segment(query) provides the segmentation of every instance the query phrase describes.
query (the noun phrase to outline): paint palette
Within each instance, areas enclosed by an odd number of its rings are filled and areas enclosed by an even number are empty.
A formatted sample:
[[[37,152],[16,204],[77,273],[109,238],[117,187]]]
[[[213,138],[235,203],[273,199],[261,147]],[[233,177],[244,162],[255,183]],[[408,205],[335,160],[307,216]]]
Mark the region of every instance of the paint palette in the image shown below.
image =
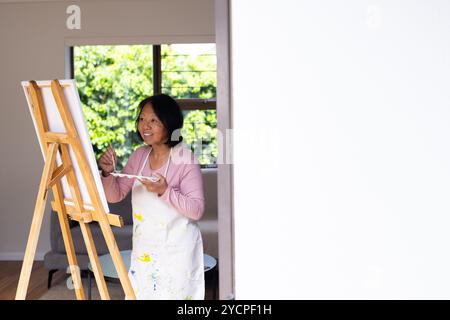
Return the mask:
[[[113,175],[111,176],[119,177],[123,177],[133,179],[139,179],[148,180],[152,182],[156,182],[159,181],[160,178],[159,177],[151,176],[145,176],[133,175],[125,174],[114,172],[109,174]]]

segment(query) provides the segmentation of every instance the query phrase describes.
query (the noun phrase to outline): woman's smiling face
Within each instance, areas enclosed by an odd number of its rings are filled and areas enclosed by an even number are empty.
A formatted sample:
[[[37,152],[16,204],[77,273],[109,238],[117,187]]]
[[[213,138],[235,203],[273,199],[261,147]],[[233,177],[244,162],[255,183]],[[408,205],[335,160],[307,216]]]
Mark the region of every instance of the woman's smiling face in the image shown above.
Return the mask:
[[[164,143],[167,139],[167,131],[162,123],[156,115],[151,104],[147,103],[143,108],[139,117],[138,122],[138,129],[141,136],[144,141],[147,145],[160,144]]]

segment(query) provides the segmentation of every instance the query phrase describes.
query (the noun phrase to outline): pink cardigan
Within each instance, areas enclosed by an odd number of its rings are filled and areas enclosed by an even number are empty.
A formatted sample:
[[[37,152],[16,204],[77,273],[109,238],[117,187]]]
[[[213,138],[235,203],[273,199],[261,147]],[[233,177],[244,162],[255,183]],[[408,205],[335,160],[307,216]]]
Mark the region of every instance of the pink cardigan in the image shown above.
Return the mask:
[[[169,164],[166,179],[168,186],[166,191],[159,197],[175,208],[181,214],[193,220],[198,220],[203,216],[204,210],[204,201],[202,177],[199,163],[191,151],[184,144],[180,143],[172,149],[172,158]],[[135,179],[116,177],[110,175],[106,177],[101,176],[101,178],[108,202],[112,203],[119,202],[131,191]],[[135,150],[130,156],[125,166],[121,173],[137,175],[139,170],[144,164],[150,150],[149,146],[145,145]],[[165,163],[160,169],[152,170],[147,162],[143,170],[142,175],[149,176],[153,173],[157,172],[164,176]]]

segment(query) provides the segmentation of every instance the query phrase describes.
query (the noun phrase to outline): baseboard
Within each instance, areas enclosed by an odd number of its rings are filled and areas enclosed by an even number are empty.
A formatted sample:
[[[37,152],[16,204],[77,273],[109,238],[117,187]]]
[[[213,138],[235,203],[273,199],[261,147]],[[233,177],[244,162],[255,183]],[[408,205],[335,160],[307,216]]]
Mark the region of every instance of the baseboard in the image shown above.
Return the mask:
[[[22,252],[0,252],[0,261],[23,261],[24,255],[24,253]],[[43,260],[45,253],[40,252],[36,252],[34,261],[43,261]]]

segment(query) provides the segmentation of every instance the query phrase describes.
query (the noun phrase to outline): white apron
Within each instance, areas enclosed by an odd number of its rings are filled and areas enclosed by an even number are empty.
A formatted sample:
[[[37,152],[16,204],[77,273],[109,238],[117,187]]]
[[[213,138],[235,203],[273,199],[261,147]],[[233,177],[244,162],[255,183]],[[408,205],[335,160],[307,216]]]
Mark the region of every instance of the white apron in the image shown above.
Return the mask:
[[[196,222],[184,216],[173,207],[158,197],[157,193],[149,192],[141,182],[135,180],[132,190],[133,229],[133,243],[130,268],[128,274],[138,300],[192,300],[203,300],[205,291],[204,278],[203,247],[200,230]],[[138,173],[140,175],[147,164],[151,152],[151,148],[142,167]],[[164,174],[166,179],[172,152],[171,148]]]

